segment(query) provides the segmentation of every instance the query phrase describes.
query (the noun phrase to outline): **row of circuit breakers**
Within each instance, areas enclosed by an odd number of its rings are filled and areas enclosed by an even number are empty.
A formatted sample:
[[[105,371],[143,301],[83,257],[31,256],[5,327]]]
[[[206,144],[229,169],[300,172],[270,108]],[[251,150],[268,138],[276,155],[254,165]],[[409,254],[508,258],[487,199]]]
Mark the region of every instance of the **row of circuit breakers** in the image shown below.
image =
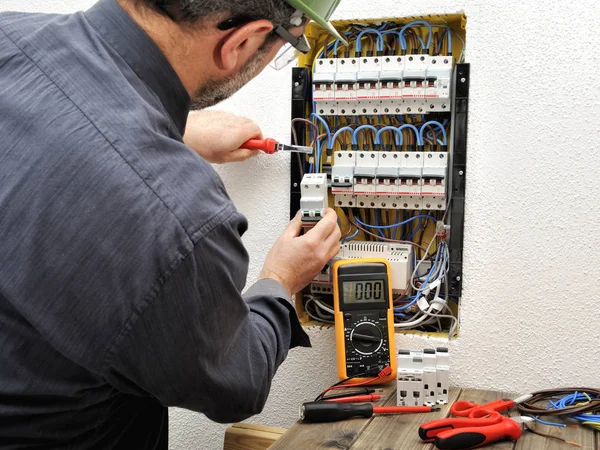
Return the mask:
[[[450,112],[450,90],[452,70],[452,56],[405,55],[403,56],[390,56],[317,59],[313,75],[313,99],[315,103],[315,113],[332,116],[338,115],[353,116],[365,115],[424,114],[431,112]]]

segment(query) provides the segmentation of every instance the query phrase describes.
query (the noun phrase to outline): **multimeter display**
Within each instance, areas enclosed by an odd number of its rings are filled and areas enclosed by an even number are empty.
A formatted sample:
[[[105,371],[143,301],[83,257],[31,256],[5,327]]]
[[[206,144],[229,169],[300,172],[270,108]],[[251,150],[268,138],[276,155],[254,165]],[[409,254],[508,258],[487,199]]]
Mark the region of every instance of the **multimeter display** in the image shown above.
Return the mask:
[[[375,302],[384,301],[385,291],[384,293],[385,284],[384,280],[373,280],[371,281],[353,281],[343,282],[343,302],[348,303]]]
[[[333,269],[335,322],[338,358],[338,378],[356,377],[366,379],[374,376],[386,366],[392,367],[393,375],[389,380],[380,380],[386,382],[395,379],[396,365],[394,346],[393,306],[391,289],[389,264],[386,260],[374,259],[354,259],[335,262]]]

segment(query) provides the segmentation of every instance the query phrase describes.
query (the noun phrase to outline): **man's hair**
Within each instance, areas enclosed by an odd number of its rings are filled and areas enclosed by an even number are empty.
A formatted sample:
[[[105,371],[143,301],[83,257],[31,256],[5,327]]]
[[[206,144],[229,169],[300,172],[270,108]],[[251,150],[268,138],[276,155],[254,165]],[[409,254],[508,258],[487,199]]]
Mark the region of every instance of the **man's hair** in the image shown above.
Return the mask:
[[[271,21],[275,26],[286,25],[295,9],[284,0],[136,0],[137,2],[169,17],[176,22],[185,23],[194,23],[216,14],[222,15],[224,19],[236,17],[244,17],[255,20],[264,19]]]

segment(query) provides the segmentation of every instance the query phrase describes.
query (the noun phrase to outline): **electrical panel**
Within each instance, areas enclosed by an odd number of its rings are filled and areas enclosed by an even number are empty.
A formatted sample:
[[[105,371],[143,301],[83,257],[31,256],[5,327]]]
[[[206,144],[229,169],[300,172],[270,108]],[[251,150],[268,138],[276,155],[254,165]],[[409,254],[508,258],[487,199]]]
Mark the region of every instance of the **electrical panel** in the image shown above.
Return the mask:
[[[394,302],[395,327],[399,331],[408,330],[455,335],[458,325],[458,310],[462,287],[462,252],[469,72],[469,65],[464,62],[466,17],[460,15],[429,16],[421,18],[334,22],[350,44],[346,47],[314,23],[309,25],[306,34],[313,50],[299,59],[299,67],[293,70],[292,109],[294,136],[298,145],[312,145],[314,154],[292,159],[291,216],[301,209],[305,233],[310,231],[331,206],[337,212],[343,236],[338,254],[297,298],[298,311],[309,320],[331,323],[332,279],[330,267],[336,260],[359,258],[386,258],[390,264]],[[443,376],[443,357],[434,361],[428,352],[421,352],[419,373],[421,389],[416,397],[414,392],[403,400],[408,403],[429,404],[448,388]],[[432,379],[441,369],[442,379]]]

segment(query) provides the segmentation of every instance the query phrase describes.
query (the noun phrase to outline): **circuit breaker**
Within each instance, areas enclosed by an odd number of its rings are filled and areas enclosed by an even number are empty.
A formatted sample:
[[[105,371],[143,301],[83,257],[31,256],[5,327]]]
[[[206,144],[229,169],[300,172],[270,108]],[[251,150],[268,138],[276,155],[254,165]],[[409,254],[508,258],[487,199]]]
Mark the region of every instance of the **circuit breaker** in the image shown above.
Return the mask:
[[[293,71],[292,108],[294,135],[299,145],[313,145],[313,155],[292,159],[291,213],[301,210],[305,228],[311,228],[331,206],[338,215],[342,238],[338,255],[317,275],[297,299],[298,310],[306,313],[307,319],[331,322],[332,277],[330,267],[336,260],[358,258],[386,258],[390,264],[394,302],[395,327],[400,331],[410,329],[431,333],[456,334],[462,284],[462,240],[464,216],[464,190],[466,174],[466,130],[468,106],[469,66],[464,61],[466,17],[460,15],[429,16],[421,18],[339,22],[334,24],[350,43],[346,46],[315,24],[309,26],[306,33],[313,50],[299,59],[299,67]],[[436,374],[444,365],[425,351],[421,357],[421,379],[427,379],[418,402],[433,402],[431,386],[435,387],[435,402],[447,387],[444,379],[432,380],[432,363]],[[414,395],[406,400],[415,403]]]

